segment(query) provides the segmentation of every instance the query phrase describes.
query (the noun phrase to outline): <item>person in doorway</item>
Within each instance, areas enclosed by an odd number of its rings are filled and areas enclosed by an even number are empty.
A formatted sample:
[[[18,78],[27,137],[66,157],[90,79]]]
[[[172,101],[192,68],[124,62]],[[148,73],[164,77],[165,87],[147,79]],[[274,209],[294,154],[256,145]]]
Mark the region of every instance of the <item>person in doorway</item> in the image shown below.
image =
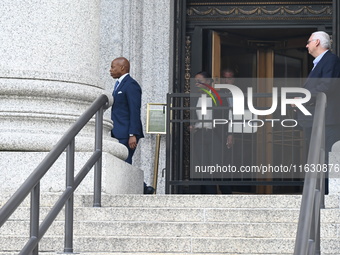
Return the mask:
[[[340,88],[339,79],[334,78],[340,78],[340,58],[334,54],[330,52],[331,44],[330,36],[325,32],[319,31],[313,33],[308,40],[306,46],[308,53],[315,58],[313,62],[314,66],[309,75],[303,87],[308,90],[313,94],[320,92],[326,93],[327,99],[327,105],[325,113],[325,138],[326,164],[328,164],[328,155],[334,143],[340,140],[340,116],[339,112],[340,106]],[[311,134],[312,122],[310,122],[304,126],[305,130],[305,135],[309,144]],[[315,105],[315,100],[311,99],[307,104],[309,106]],[[328,194],[328,182],[326,182],[326,194]]]
[[[224,107],[217,107],[213,105],[212,98],[208,97],[207,100],[207,111],[204,117],[200,109],[202,103],[201,98],[198,98],[197,102],[191,104],[197,107],[195,114],[197,121],[196,123],[190,126],[191,138],[191,163],[197,165],[209,167],[218,165],[222,166],[230,161],[226,159],[226,152],[232,145],[232,140],[227,140],[225,125],[219,125],[213,126],[213,119],[227,119],[227,112]],[[194,78],[195,80],[195,88],[202,93],[207,93],[213,86],[213,80],[210,74],[204,71],[203,71],[196,74]],[[200,186],[200,193],[205,194],[217,194],[217,186],[208,184]],[[221,180],[220,176],[216,176],[212,174],[210,179],[204,177],[203,181],[207,181]],[[222,106],[226,106],[227,102],[223,100]],[[225,189],[226,193],[231,193],[231,190]]]
[[[111,131],[111,136],[119,140],[118,141],[126,146],[128,150],[128,156],[126,160],[127,163],[132,164],[132,158],[140,139],[144,137],[141,119],[141,99],[142,91],[140,86],[137,81],[132,78],[129,73],[130,71],[130,64],[128,60],[122,56],[113,60],[111,63],[110,75],[117,80],[115,84],[113,93],[114,101],[111,112],[111,118],[113,122],[113,128]],[[147,186],[144,182],[144,193],[149,194],[153,194],[154,190],[151,186]]]
[[[193,118],[198,121],[189,126],[190,132],[190,162],[192,168],[197,165],[206,167],[211,166],[216,164],[216,158],[218,158],[216,152],[219,153],[219,152],[215,146],[219,139],[218,139],[214,133],[212,121],[213,117],[213,109],[207,109],[205,116],[200,109],[203,103],[201,97],[200,97],[191,104],[197,108],[193,114]],[[204,71],[198,73],[194,76],[195,82],[194,90],[201,93],[205,93],[205,91],[209,91],[209,87],[212,86],[212,82],[211,75]],[[217,185],[201,185],[197,191],[198,193],[203,194],[217,194]],[[207,100],[207,107],[209,108],[213,106],[210,96]],[[207,182],[214,180],[213,175],[210,179],[202,178],[202,181]]]

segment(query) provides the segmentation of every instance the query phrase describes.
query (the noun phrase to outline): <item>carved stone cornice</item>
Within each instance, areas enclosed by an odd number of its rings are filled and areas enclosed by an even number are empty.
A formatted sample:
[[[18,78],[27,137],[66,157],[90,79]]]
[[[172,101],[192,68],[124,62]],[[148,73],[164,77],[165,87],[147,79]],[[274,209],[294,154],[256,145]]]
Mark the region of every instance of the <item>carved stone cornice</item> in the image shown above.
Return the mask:
[[[280,2],[274,2],[268,3],[260,2],[258,3],[250,2],[239,4],[241,3],[194,3],[188,4],[187,11],[187,16],[188,20],[242,20],[246,19],[263,20],[269,20],[267,19],[276,20],[301,19],[313,19],[318,20],[323,19],[328,20],[332,20],[332,2],[328,1],[312,2],[308,4],[300,2],[300,4],[293,2],[286,3]]]
[[[212,6],[225,5],[242,6],[251,5],[255,6],[262,5],[316,5],[314,4],[323,5],[331,5],[332,1],[281,1],[260,1],[256,2],[248,1],[249,2],[243,1],[245,2],[241,1],[230,2],[226,1],[220,2],[195,2],[194,0],[190,1],[189,1],[187,5],[190,6],[205,6],[209,5]]]

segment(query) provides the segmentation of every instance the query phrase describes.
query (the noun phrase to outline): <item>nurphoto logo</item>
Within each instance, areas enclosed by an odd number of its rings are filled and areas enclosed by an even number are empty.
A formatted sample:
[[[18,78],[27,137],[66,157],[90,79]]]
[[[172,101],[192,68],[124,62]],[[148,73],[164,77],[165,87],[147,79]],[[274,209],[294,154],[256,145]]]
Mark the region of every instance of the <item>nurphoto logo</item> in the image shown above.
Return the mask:
[[[288,105],[293,105],[301,111],[304,115],[309,116],[313,115],[305,108],[303,104],[308,102],[311,98],[311,93],[307,89],[295,87],[281,87],[281,116],[287,116],[286,107]],[[232,115],[245,115],[245,97],[241,89],[234,85],[228,84],[215,84],[215,88],[220,89],[228,89],[232,95]],[[253,101],[253,88],[249,87],[247,89],[247,105],[250,112],[255,116],[259,115],[262,116],[266,116],[275,112],[278,106],[278,88],[273,86],[272,93],[272,104],[269,109],[261,110],[255,108]],[[243,120],[243,126],[247,125],[251,127],[262,127],[265,122],[271,122],[273,127],[275,122],[280,121],[283,127],[294,127],[298,125],[297,121],[294,119],[285,119],[281,120],[277,119],[251,119],[249,120]],[[216,100],[212,93],[208,90],[204,88],[199,88],[206,93],[201,95],[201,115],[207,115],[207,94],[211,97],[215,105],[217,105]],[[220,125],[229,124],[233,125],[233,121],[225,119],[213,119],[213,126]],[[218,92],[213,88],[206,84],[202,84],[211,90],[216,96],[222,106],[222,101]],[[299,97],[289,98],[288,93],[299,93],[304,95],[304,97]]]

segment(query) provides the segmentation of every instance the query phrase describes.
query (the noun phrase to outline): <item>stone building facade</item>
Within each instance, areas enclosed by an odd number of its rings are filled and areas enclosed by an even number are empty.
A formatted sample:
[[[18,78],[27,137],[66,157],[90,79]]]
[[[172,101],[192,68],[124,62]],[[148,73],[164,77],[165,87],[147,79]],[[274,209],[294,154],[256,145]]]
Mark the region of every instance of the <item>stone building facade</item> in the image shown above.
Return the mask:
[[[131,74],[142,86],[142,120],[145,131],[147,103],[166,103],[166,95],[170,92],[188,92],[186,86],[192,74],[204,68],[212,69],[213,63],[205,61],[212,56],[205,47],[212,47],[204,36],[208,34],[217,36],[221,42],[229,33],[242,31],[242,36],[248,36],[245,27],[254,34],[262,29],[269,29],[261,34],[275,33],[279,39],[278,31],[287,31],[291,37],[306,31],[300,39],[304,41],[308,33],[317,28],[333,31],[334,50],[339,53],[339,5],[336,0],[330,1],[257,1],[251,0],[243,2],[232,1],[192,0],[81,0],[74,1],[60,0],[28,0],[22,1],[3,0],[0,6],[0,124],[0,192],[12,193],[34,169],[58,140],[95,99],[99,95],[103,93],[111,95],[114,83],[109,73],[110,63],[114,58],[123,56],[131,61]],[[110,193],[141,193],[143,180],[152,185],[156,139],[155,134],[147,134],[138,147],[131,166],[123,162],[127,154],[127,150],[109,135],[112,126],[109,109],[104,115],[104,134],[103,191]],[[76,140],[77,153],[76,166],[85,161],[93,146],[91,134],[93,126],[91,122]],[[46,182],[42,185],[44,190],[55,192],[63,188],[64,157],[62,158],[53,171],[48,174]],[[163,169],[166,167],[165,138],[162,134],[161,142],[157,193],[165,193],[165,177]],[[92,177],[88,177],[86,183],[78,189],[83,192],[89,192],[92,188]],[[309,65],[305,65],[304,76]],[[331,156],[337,161],[337,154]]]

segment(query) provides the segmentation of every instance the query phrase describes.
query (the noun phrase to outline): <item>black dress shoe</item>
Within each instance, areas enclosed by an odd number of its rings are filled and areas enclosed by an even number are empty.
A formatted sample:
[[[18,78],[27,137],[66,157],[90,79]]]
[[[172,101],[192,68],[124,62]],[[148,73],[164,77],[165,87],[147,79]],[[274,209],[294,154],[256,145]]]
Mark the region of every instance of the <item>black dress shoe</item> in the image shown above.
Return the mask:
[[[144,189],[144,194],[154,194],[155,190],[152,186],[145,186]]]

